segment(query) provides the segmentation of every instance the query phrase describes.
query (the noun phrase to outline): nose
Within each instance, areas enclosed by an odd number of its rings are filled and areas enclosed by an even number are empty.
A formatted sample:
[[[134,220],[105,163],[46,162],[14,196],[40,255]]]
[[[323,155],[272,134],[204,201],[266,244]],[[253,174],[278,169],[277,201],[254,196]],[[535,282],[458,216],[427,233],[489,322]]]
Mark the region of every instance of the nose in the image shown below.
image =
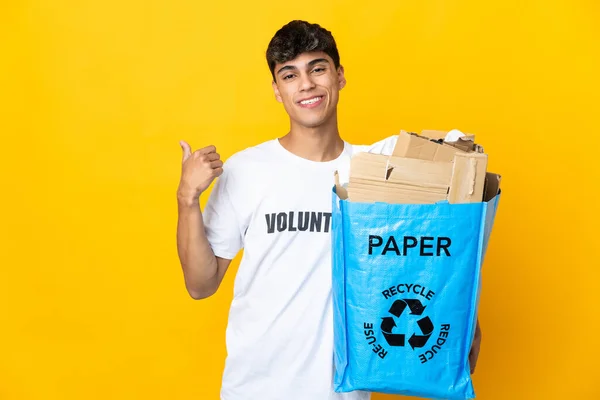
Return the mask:
[[[300,79],[301,79],[300,86],[300,90],[303,91],[307,91],[312,89],[316,86],[312,80],[310,75],[308,74],[301,74]]]

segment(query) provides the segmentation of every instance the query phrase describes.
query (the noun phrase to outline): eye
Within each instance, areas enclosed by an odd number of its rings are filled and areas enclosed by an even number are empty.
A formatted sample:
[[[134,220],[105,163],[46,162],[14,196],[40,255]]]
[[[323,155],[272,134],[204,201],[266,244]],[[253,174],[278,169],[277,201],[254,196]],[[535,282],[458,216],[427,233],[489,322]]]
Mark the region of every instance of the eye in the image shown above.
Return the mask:
[[[323,72],[327,69],[323,67],[318,67],[314,69],[313,72]]]
[[[289,75],[285,75],[282,79],[284,80],[288,80],[294,77],[294,75],[292,74],[287,74]]]

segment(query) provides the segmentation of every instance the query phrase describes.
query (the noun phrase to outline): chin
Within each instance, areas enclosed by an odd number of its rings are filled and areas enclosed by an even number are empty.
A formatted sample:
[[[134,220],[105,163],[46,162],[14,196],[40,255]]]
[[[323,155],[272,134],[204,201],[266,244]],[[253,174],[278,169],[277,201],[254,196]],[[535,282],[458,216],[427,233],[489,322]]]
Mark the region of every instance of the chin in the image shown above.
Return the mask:
[[[325,120],[320,120],[316,121],[312,120],[314,121],[299,121],[299,124],[304,127],[309,128],[317,128],[325,124]]]
[[[319,116],[315,118],[300,118],[296,119],[297,124],[304,127],[309,128],[317,128],[328,123],[330,116]]]

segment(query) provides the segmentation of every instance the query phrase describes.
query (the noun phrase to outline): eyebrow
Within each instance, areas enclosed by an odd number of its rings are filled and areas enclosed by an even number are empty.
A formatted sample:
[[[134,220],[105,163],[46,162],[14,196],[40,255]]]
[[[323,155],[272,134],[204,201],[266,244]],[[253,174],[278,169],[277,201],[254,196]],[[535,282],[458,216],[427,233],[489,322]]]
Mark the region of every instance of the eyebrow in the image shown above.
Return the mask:
[[[319,58],[317,59],[312,60],[306,65],[311,66],[312,66],[319,63],[326,62],[324,63],[329,63],[328,59],[323,58]],[[296,66],[291,65],[287,65],[278,70],[277,73],[278,75],[282,72],[289,70],[297,70]]]

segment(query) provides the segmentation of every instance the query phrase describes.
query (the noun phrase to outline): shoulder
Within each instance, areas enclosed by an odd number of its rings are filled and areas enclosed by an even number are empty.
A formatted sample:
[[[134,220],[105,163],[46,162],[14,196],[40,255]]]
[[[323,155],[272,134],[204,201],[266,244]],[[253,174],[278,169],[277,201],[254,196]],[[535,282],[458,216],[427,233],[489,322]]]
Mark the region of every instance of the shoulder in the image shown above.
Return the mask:
[[[219,179],[224,187],[233,194],[233,192],[240,192],[244,193],[255,190],[259,186],[268,181],[266,177],[273,173],[274,165],[276,162],[277,151],[274,140],[270,140],[244,149],[234,153],[225,159],[224,158],[223,172]]]
[[[253,193],[256,192],[258,187],[268,181],[266,178],[273,168],[264,167],[273,157],[273,145],[272,141],[267,141],[257,145],[238,151],[227,157],[223,157],[223,173],[217,178],[216,183],[211,193],[209,202],[213,208],[220,204],[225,204],[239,214],[245,212],[246,204]]]
[[[275,144],[273,139],[242,150],[235,153],[228,157],[224,162],[225,166],[231,170],[238,172],[242,172],[250,168],[258,166],[271,159],[275,153]]]
[[[398,135],[393,135],[383,139],[372,144],[366,145],[351,145],[352,150],[352,154],[363,152],[373,153],[387,155],[391,155],[398,139]]]

